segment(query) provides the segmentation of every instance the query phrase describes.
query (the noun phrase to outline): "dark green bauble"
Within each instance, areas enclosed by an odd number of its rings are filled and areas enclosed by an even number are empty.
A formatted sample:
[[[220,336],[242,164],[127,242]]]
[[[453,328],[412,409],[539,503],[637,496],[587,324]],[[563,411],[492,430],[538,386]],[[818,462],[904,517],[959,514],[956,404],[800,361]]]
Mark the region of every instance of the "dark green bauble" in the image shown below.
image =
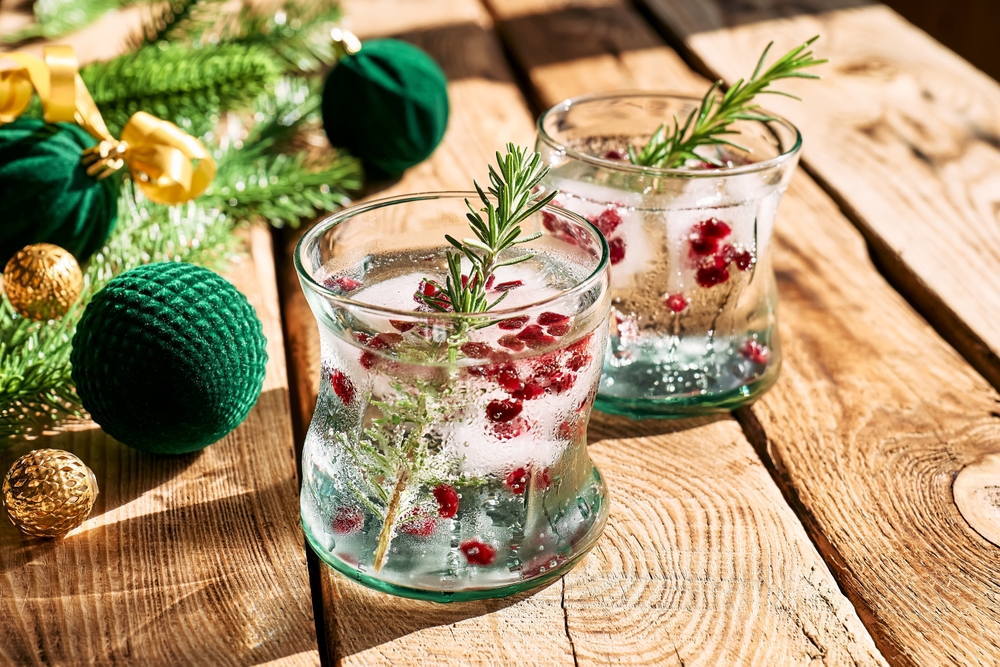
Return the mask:
[[[52,125],[36,119],[19,118],[12,123],[0,126],[0,265],[4,264],[20,249],[31,244],[43,242],[58,245],[71,253],[82,263],[103,246],[116,222],[120,179],[115,175],[100,181],[86,173],[86,167],[81,163],[82,151],[98,143],[85,130],[73,124]]]
[[[333,146],[346,148],[361,159],[369,175],[375,178],[395,177],[427,158],[441,141],[447,125],[449,110],[446,78],[433,59],[414,45],[392,39],[366,41],[358,53],[344,57],[328,76],[323,93],[322,111],[325,130]]]
[[[232,284],[207,269],[181,263],[155,263],[132,269],[116,278],[97,293],[84,312],[73,340],[71,358],[73,380],[85,408],[106,432],[128,446],[153,453],[178,454],[199,450],[222,438],[244,420],[261,392],[267,358],[262,326],[249,302]]]

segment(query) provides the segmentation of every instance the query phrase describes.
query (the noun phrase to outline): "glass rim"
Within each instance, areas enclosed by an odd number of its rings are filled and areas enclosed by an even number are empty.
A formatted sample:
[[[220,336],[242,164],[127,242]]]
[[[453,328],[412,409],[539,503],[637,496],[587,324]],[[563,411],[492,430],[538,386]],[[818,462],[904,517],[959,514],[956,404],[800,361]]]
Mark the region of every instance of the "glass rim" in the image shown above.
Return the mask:
[[[448,321],[483,314],[447,312],[425,312],[388,308],[348,298],[334,291],[317,281],[302,265],[302,255],[306,245],[337,225],[363,213],[394,205],[418,201],[449,199],[469,199],[478,200],[479,196],[476,191],[437,191],[398,195],[376,199],[347,207],[319,221],[298,240],[293,253],[293,262],[300,279],[316,293],[338,305],[368,311],[374,314],[383,314],[404,317],[422,321]],[[592,287],[608,269],[610,261],[610,252],[607,241],[595,225],[576,213],[550,203],[541,210],[550,210],[588,229],[600,245],[601,255],[596,267],[589,275],[568,288],[538,301],[510,308],[501,308],[485,311],[491,316],[513,316],[586,291]]]
[[[699,105],[703,98],[672,92],[632,90],[617,91],[586,94],[566,99],[552,106],[542,113],[536,123],[538,137],[551,147],[577,160],[603,168],[627,173],[684,178],[716,178],[761,172],[782,165],[795,157],[801,149],[803,140],[801,133],[796,126],[781,116],[762,110],[766,114],[772,117],[771,121],[782,125],[794,134],[795,140],[792,146],[775,157],[745,165],[702,170],[683,168],[661,168],[636,165],[619,160],[612,160],[580,152],[559,142],[544,129],[545,122],[551,113],[567,110],[576,105],[605,100],[637,98],[665,98],[688,101]],[[764,121],[749,121],[766,125]]]

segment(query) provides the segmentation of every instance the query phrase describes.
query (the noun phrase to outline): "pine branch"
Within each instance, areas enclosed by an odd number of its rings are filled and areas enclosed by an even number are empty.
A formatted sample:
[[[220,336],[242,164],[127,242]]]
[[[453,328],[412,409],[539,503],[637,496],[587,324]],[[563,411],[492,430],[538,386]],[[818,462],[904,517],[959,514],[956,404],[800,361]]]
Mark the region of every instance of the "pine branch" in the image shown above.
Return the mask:
[[[128,4],[128,0],[37,0],[32,8],[36,22],[20,30],[0,37],[0,42],[11,44],[37,38],[54,39],[87,26],[100,18],[109,11],[123,5]]]
[[[772,43],[765,48],[750,79],[740,79],[720,96],[717,94],[723,82],[717,81],[711,86],[699,106],[688,115],[683,124],[675,117],[672,130],[668,131],[666,124],[661,125],[654,133],[648,143],[637,152],[633,146],[628,147],[629,160],[634,164],[662,168],[682,167],[688,159],[703,160],[717,166],[723,166],[716,158],[695,153],[695,149],[701,146],[729,146],[749,151],[726,137],[739,133],[731,129],[733,123],[740,120],[767,122],[775,119],[761,111],[754,100],[758,94],[774,94],[797,98],[786,93],[769,89],[771,84],[781,79],[796,78],[818,79],[819,77],[801,70],[828,62],[813,58],[812,51],[806,49],[819,38],[815,36],[778,59],[765,72],[761,72]]]
[[[226,110],[246,107],[280,77],[281,66],[270,51],[261,47],[237,45],[223,45],[200,49],[178,45],[145,47],[133,54],[126,54],[106,63],[96,63],[83,68],[81,75],[112,132],[117,133],[132,114],[141,110],[177,124],[195,135],[208,131],[218,119],[218,114]]]

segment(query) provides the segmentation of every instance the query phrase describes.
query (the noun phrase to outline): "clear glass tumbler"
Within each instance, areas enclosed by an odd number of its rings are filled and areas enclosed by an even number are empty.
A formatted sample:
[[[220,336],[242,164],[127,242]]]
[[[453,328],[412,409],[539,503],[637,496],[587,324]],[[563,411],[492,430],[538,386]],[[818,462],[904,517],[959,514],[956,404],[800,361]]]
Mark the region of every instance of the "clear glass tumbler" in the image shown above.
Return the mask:
[[[627,158],[627,146],[642,147],[662,122],[671,126],[676,115],[682,121],[701,100],[668,94],[626,92],[585,96],[567,100],[548,110],[539,120],[537,150],[550,167],[545,186],[561,191],[554,203],[588,218],[608,239],[612,269],[611,340],[596,405],[598,410],[635,417],[680,417],[728,410],[749,402],[775,382],[781,359],[775,315],[776,295],[770,248],[775,211],[797,163],[802,138],[795,127],[780,118],[770,122],[738,121],[728,139],[749,149],[745,151],[726,146],[700,148],[722,166],[691,159],[681,168],[666,169],[635,166]],[[550,214],[545,227],[558,228],[559,222]]]
[[[537,586],[562,574],[592,547],[603,529],[608,513],[607,490],[586,449],[586,431],[608,342],[610,272],[607,243],[591,223],[551,206],[522,223],[523,234],[543,233],[538,239],[504,252],[532,255],[526,262],[499,268],[488,283],[490,297],[508,296],[486,315],[431,312],[415,292],[433,293],[447,273],[445,233],[457,238],[470,237],[465,199],[478,202],[476,193],[431,193],[381,200],[347,209],[325,220],[304,235],[295,252],[295,266],[321,332],[321,390],[304,448],[300,515],[309,544],[332,567],[372,588],[399,595],[443,602],[502,596]],[[545,229],[543,215],[560,221],[556,232]]]

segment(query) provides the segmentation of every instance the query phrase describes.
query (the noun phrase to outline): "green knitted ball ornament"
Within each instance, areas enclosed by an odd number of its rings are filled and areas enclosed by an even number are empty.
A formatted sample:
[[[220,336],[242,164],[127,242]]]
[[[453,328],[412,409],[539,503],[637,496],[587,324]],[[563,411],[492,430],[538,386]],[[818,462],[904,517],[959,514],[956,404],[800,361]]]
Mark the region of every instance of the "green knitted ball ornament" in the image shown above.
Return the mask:
[[[88,304],[74,336],[71,357],[73,379],[84,407],[106,432],[128,446],[153,453],[178,454],[199,450],[222,438],[244,420],[261,392],[267,358],[262,326],[249,302],[232,284],[207,269],[180,263],[154,263],[130,270],[109,282]]]
[[[86,173],[86,167],[81,163],[82,151],[96,144],[96,140],[79,127],[72,124],[51,125],[36,119],[19,118],[12,123],[0,126],[0,251],[0,265],[4,264],[20,249],[31,244],[43,242],[55,244],[72,253],[81,263],[103,246],[116,221],[120,179],[115,176],[99,181]]]
[[[366,41],[358,54],[344,56],[330,74],[325,84],[322,107],[324,127],[332,144],[346,149],[363,160],[368,174],[376,178],[395,177],[427,158],[441,141],[446,128],[449,111],[446,78],[433,59],[414,45],[392,39]]]

